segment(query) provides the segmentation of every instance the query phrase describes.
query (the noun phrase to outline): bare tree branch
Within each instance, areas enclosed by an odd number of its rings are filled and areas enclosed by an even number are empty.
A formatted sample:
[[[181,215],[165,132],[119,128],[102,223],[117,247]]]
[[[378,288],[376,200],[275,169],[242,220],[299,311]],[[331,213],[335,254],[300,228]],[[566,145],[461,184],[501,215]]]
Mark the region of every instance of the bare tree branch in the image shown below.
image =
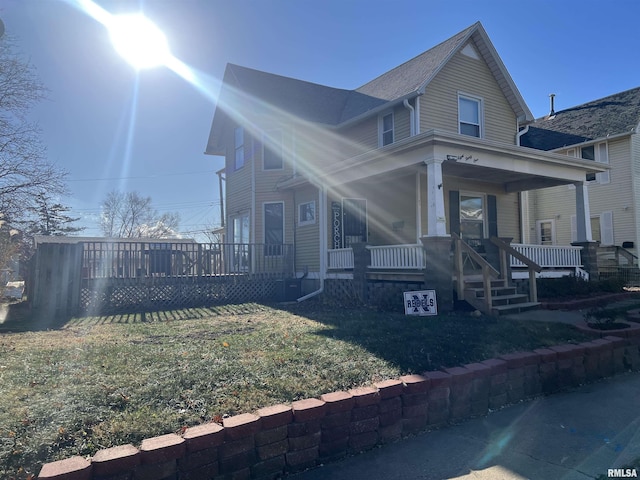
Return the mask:
[[[47,91],[37,78],[34,67],[16,53],[15,42],[9,37],[4,37],[0,43],[0,211],[9,223],[14,223],[24,219],[30,209],[36,207],[35,200],[38,194],[46,192],[50,195],[58,195],[66,192],[65,181],[66,173],[46,159],[46,150],[40,139],[40,131],[37,125],[27,120],[28,111],[38,102],[44,99]]]
[[[166,213],[161,215],[153,208],[151,197],[144,197],[135,191],[126,193],[115,191],[108,193],[102,204],[102,210],[100,227],[104,236],[114,238],[169,238],[176,237],[179,223],[179,215],[175,213]]]

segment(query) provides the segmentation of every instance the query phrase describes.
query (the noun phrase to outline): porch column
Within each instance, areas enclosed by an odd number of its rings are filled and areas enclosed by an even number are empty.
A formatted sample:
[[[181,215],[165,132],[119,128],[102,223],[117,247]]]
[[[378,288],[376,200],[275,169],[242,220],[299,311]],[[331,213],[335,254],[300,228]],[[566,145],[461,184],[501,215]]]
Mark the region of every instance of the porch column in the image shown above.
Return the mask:
[[[591,227],[589,202],[587,185],[583,182],[575,182],[576,200],[576,241],[571,244],[582,247],[581,256],[583,267],[589,274],[591,280],[599,280],[599,271],[597,261],[598,242],[593,242]]]
[[[431,159],[425,161],[427,168],[427,237],[449,236],[446,232],[446,222],[444,200],[444,194],[442,170],[443,159]]]
[[[447,312],[453,310],[453,286],[452,281],[453,263],[451,253],[451,237],[446,231],[446,222],[444,202],[444,192],[442,170],[442,159],[430,159],[425,162],[427,169],[427,235],[421,238],[425,252],[426,262],[426,267],[424,279],[426,288],[435,290],[436,292],[439,312]]]
[[[591,227],[589,201],[588,192],[588,188],[585,182],[575,182],[576,202],[576,242],[593,242]]]

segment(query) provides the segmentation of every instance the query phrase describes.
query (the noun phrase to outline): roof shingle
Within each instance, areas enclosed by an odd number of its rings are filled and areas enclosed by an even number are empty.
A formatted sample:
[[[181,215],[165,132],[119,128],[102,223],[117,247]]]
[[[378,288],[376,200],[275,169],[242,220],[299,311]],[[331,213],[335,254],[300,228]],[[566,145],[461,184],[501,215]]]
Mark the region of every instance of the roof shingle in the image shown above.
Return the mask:
[[[544,150],[550,150],[609,136],[630,132],[637,127],[640,122],[640,87],[639,87],[557,112],[552,116],[547,116],[539,119],[530,125],[529,132],[523,135],[521,145]]]

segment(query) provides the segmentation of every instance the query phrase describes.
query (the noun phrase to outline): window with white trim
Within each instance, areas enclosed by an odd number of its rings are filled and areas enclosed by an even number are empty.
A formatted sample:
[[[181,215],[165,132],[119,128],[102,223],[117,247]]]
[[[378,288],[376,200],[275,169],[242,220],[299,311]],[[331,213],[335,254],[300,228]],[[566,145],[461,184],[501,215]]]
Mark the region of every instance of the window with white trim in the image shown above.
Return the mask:
[[[244,149],[245,145],[244,138],[244,129],[241,127],[236,127],[234,133],[234,170],[238,170],[244,166]]]
[[[316,203],[317,202],[313,201],[298,204],[298,225],[301,226],[315,224],[316,222]]]
[[[394,116],[392,111],[379,117],[379,145],[382,147],[390,144],[394,142]]]
[[[555,221],[552,219],[549,220],[540,220],[536,222],[537,226],[537,232],[538,244],[543,245],[555,245]]]
[[[598,163],[609,164],[608,151],[608,147],[606,142],[596,144],[587,146],[581,148],[581,158],[594,161]],[[598,184],[606,184],[610,183],[610,174],[608,170],[607,172],[591,173],[586,174],[586,181]]]
[[[483,134],[482,127],[482,101],[481,99],[459,94],[458,100],[459,128],[459,133],[480,138]]]

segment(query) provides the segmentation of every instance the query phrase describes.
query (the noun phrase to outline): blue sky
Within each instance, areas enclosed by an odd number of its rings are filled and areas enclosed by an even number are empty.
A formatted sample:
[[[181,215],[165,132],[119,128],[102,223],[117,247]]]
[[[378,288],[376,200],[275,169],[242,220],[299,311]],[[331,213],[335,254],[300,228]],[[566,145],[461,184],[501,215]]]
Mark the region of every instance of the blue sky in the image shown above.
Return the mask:
[[[31,118],[39,123],[50,160],[69,172],[68,183],[72,195],[62,200],[84,219],[85,235],[99,235],[98,222],[101,201],[110,190],[135,191],[151,197],[158,211],[177,211],[181,216],[181,231],[190,236],[219,221],[217,179],[214,172],[223,166],[222,158],[203,155],[223,71],[228,62],[340,88],[356,88],[480,20],[535,117],[544,116],[549,110],[549,93],[556,93],[556,111],[640,85],[638,20],[640,3],[634,0],[527,1],[499,0],[261,0],[96,0],[97,4],[112,14],[141,10],[166,33],[173,55],[197,71],[204,93],[165,67],[136,73],[112,48],[106,28],[65,0],[3,0],[0,4],[0,18],[26,58],[36,67],[39,77],[49,90],[49,99],[35,107]]]

